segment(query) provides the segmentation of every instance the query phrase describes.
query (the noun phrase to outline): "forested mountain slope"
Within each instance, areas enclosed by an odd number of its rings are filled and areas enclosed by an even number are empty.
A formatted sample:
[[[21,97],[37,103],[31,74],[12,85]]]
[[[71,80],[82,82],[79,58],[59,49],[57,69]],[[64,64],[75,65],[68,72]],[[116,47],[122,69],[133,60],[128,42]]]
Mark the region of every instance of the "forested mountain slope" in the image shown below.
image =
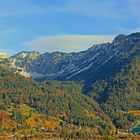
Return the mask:
[[[77,53],[69,53],[55,52],[42,54],[38,52],[21,52],[16,55],[9,57],[3,61],[1,61],[1,70],[0,83],[1,101],[6,107],[15,105],[19,108],[22,103],[32,108],[39,113],[58,118],[67,124],[71,124],[80,128],[80,126],[94,128],[100,133],[105,133],[109,131],[112,125],[109,119],[105,114],[107,114],[111,119],[113,123],[118,128],[130,131],[134,124],[140,120],[140,115],[136,115],[136,112],[140,112],[140,33],[135,33],[128,35],[120,35],[116,37],[112,43],[96,45],[88,49],[88,50]],[[25,78],[17,74],[12,73],[18,73],[22,74],[30,76],[38,81],[34,81],[29,78]],[[55,81],[46,81],[49,80],[61,80],[61,82]],[[91,97],[90,98],[82,94],[83,93]],[[11,70],[10,73],[7,69]],[[43,82],[36,82],[41,81]]]
[[[90,97],[91,95],[100,105],[101,103],[102,108],[112,119],[118,128],[126,128],[131,126],[133,121],[134,123],[136,120],[134,119],[140,119],[138,116],[138,118],[130,116],[129,111],[131,110],[140,111],[140,59],[138,56],[137,58],[133,60],[130,64],[126,65],[125,67],[121,69],[121,71],[116,74],[116,75],[105,80],[102,80],[98,81],[93,85],[92,90],[90,93]]]
[[[82,94],[82,85],[77,83],[71,82],[66,82],[50,81],[43,83],[39,83],[32,80],[28,78],[25,78],[17,74],[13,74],[13,73],[5,69],[4,66],[0,67],[0,126],[1,124],[0,131],[2,133],[18,131],[21,134],[26,128],[27,133],[34,129],[34,131],[43,131],[43,130],[51,132],[57,132],[58,135],[79,135],[79,133],[88,135],[92,132],[92,135],[99,134],[104,134],[111,133],[113,126],[111,120],[101,110],[97,102],[90,98]]]

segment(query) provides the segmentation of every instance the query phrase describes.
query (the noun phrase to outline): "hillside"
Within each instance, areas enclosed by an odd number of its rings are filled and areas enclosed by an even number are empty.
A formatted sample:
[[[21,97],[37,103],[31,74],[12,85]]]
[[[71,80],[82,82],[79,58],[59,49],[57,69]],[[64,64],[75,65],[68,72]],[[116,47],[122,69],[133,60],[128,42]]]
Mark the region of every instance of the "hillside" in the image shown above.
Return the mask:
[[[11,134],[16,132],[19,133],[28,133],[26,134],[40,132],[46,131],[44,132],[49,132],[53,135],[63,136],[68,137],[81,137],[79,136],[86,137],[90,137],[94,136],[98,134],[105,134],[114,133],[113,131],[115,130],[110,119],[101,110],[97,102],[90,98],[82,94],[82,85],[77,83],[72,82],[68,82],[48,81],[44,83],[39,83],[32,80],[28,78],[25,78],[17,74],[13,74],[13,73],[0,66],[0,126],[1,124],[0,131],[1,134],[5,134],[9,133]]]
[[[37,111],[45,112],[45,114],[58,118],[68,124],[70,123],[75,126],[87,126],[90,128],[94,127],[99,130],[98,133],[103,133],[110,130],[111,123],[106,114],[110,117],[113,123],[117,128],[128,132],[139,122],[140,118],[139,114],[140,110],[140,72],[140,33],[135,33],[128,35],[120,35],[115,38],[112,43],[108,43],[95,45],[87,50],[77,53],[64,53],[60,52],[46,53],[42,54],[38,52],[21,52],[8,58],[0,63],[16,74],[16,76],[8,72],[2,80],[1,92],[9,93],[8,99],[12,102],[11,99],[16,103],[21,104],[25,104]],[[34,81],[28,78],[24,78],[15,73],[18,73],[36,80]],[[49,80],[59,80],[62,82],[54,81],[46,81]],[[100,123],[105,123],[105,127],[104,126]],[[4,73],[8,71],[2,70]],[[43,102],[44,106],[40,106]],[[107,122],[110,122],[108,127]],[[37,81],[41,81],[41,83],[37,82]],[[83,114],[89,114],[86,116]]]
[[[132,127],[132,124],[138,120],[140,120],[140,116],[138,114],[135,114],[135,112],[139,112],[140,110],[140,58],[138,57],[135,59],[129,64],[125,66],[121,69],[122,70],[115,75],[105,80],[100,80],[95,83],[92,87],[92,91],[90,92],[90,96],[91,96],[100,104],[101,104],[103,110],[111,117],[114,124],[119,128],[128,129]]]

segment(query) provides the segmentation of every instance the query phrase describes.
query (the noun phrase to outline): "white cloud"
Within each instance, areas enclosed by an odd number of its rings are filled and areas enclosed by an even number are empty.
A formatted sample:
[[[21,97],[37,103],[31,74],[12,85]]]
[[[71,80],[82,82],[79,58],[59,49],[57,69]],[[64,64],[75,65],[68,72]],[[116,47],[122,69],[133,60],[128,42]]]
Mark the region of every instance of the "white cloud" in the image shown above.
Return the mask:
[[[66,35],[62,36],[43,36],[34,40],[27,42],[23,43],[24,46],[28,47],[28,49],[36,50],[44,52],[62,51],[63,52],[76,52],[84,50],[90,47],[94,44],[98,44],[107,42],[111,42],[114,38],[116,36],[110,35]]]

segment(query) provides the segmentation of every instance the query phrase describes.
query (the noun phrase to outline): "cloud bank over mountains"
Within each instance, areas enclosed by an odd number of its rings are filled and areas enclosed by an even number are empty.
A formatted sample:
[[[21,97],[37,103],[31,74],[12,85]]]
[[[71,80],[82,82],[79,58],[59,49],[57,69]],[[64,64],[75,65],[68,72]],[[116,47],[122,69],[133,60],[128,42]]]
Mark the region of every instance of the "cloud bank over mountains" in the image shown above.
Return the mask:
[[[111,35],[64,35],[60,36],[43,36],[34,40],[27,42],[23,43],[23,45],[29,49],[36,50],[44,52],[62,51],[63,52],[78,52],[86,49],[90,47],[95,44],[99,44],[108,42],[112,42],[115,36]]]

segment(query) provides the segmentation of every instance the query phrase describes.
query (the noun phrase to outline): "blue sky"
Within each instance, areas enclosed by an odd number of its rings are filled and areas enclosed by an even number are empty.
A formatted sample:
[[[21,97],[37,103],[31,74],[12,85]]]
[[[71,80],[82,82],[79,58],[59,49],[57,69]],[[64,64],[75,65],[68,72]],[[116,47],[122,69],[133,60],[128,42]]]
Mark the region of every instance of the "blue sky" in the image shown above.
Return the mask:
[[[128,34],[133,32],[140,31],[140,16],[139,18],[140,10],[140,0],[0,0],[0,51],[8,52],[12,54],[20,51],[29,50],[38,50],[42,52],[53,51],[63,51],[67,52],[74,51],[79,51],[85,49],[89,47],[93,44],[111,41],[115,35],[122,34]]]

